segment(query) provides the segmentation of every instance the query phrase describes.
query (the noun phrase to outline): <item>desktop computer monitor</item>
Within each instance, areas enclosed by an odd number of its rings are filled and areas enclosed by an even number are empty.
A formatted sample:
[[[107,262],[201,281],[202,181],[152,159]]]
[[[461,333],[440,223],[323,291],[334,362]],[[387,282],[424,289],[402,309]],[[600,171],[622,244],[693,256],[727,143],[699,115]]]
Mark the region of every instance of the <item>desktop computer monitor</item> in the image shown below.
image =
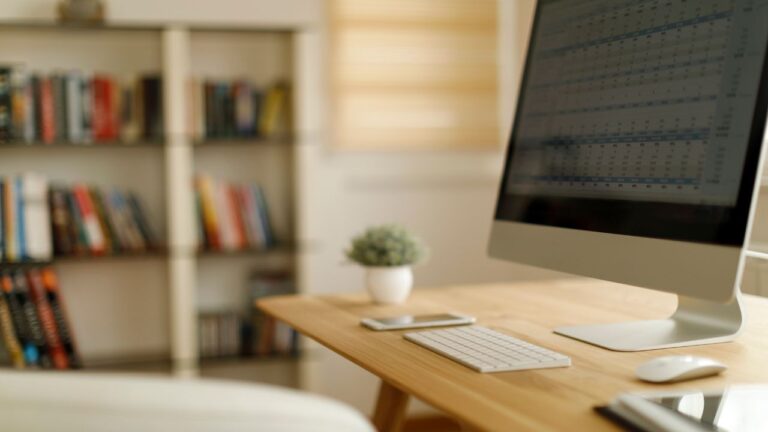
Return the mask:
[[[614,350],[632,351],[728,341],[733,339],[743,324],[739,298],[739,281],[757,193],[768,100],[768,0],[540,0],[537,6],[489,246],[490,256],[541,267],[678,294],[678,309],[669,319],[557,328],[557,333]]]

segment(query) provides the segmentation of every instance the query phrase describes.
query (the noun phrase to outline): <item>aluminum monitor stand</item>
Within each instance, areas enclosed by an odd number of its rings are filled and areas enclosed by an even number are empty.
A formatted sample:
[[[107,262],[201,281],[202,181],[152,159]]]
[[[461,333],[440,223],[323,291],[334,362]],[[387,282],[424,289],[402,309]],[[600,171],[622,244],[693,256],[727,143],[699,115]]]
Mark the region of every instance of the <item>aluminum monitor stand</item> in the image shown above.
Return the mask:
[[[678,296],[678,306],[675,312],[667,319],[565,327],[554,329],[555,333],[615,351],[639,351],[727,342],[734,340],[742,328],[744,320],[740,289],[729,303],[719,303],[682,296]]]

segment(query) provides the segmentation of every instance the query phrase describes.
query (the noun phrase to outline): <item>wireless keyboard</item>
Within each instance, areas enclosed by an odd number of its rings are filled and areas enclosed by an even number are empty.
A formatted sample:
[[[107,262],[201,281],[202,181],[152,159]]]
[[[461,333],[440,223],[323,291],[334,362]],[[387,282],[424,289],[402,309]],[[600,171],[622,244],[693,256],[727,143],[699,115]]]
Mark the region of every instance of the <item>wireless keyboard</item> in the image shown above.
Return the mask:
[[[482,373],[561,367],[566,367],[572,365],[569,357],[561,354],[501,333],[481,326],[467,326],[445,329],[408,333],[404,335],[404,338],[470,368]]]

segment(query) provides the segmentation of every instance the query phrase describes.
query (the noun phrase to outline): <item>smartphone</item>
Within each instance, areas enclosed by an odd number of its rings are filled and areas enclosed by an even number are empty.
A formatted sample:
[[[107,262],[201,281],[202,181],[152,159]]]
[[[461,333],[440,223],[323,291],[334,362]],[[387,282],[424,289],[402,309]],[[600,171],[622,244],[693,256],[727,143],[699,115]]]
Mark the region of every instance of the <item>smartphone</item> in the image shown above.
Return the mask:
[[[474,317],[459,314],[449,313],[444,314],[422,315],[406,315],[394,317],[382,318],[363,318],[360,323],[364,326],[376,331],[418,328],[464,325],[475,323]]]

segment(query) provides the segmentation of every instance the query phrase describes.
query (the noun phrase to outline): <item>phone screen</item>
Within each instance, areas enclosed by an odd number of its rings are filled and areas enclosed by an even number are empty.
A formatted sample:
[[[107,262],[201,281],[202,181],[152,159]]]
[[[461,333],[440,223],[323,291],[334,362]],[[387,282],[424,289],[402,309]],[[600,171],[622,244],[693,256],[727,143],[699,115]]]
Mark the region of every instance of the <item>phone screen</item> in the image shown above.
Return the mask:
[[[378,322],[384,325],[404,325],[425,323],[437,321],[457,320],[462,318],[449,314],[436,314],[432,315],[407,315],[395,317],[374,319]]]

